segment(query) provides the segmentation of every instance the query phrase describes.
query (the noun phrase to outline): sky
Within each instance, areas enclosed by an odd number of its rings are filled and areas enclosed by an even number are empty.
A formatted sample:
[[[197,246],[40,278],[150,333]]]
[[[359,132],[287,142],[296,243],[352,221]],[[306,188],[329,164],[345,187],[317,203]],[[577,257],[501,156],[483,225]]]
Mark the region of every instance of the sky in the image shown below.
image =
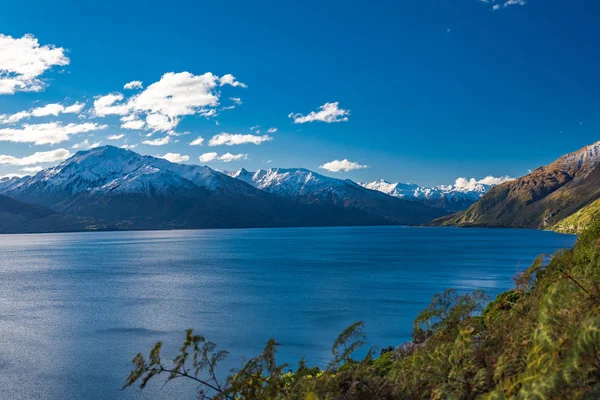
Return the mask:
[[[0,28],[0,176],[31,173],[57,163],[76,152],[97,145],[124,146],[142,154],[166,157],[173,161],[206,165],[221,170],[304,167],[327,175],[361,181],[382,179],[427,185],[452,184],[457,178],[516,177],[600,139],[600,23],[600,3],[582,0],[481,0],[259,1],[107,1],[98,2],[30,0],[3,4]]]

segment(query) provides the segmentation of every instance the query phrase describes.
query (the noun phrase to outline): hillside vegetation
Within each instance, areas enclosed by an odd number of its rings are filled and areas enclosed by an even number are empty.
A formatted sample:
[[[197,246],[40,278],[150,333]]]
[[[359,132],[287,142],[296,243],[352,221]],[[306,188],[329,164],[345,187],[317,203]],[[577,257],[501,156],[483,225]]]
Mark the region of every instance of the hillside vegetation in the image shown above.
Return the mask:
[[[552,230],[561,233],[579,234],[592,224],[594,220],[598,219],[600,216],[600,199],[581,209],[572,215],[564,219],[552,227]]]
[[[556,252],[550,259],[540,257],[525,271],[516,277],[514,289],[497,296],[490,304],[483,293],[462,294],[449,290],[433,297],[430,306],[419,314],[414,322],[411,342],[381,351],[377,358],[372,349],[362,361],[351,358],[358,348],[366,344],[362,323],[356,323],[343,332],[333,346],[331,363],[325,368],[308,367],[302,360],[291,373],[288,366],[276,363],[277,342],[271,340],[260,355],[250,360],[221,383],[214,374],[215,365],[226,356],[226,352],[217,352],[214,344],[188,330],[181,352],[172,362],[163,361],[159,342],[147,358],[139,353],[133,361],[134,368],[124,387],[140,384],[143,388],[149,380],[162,375],[168,380],[183,377],[197,381],[202,399],[514,399],[600,399],[600,223],[596,220],[593,226],[583,233],[573,249]]]

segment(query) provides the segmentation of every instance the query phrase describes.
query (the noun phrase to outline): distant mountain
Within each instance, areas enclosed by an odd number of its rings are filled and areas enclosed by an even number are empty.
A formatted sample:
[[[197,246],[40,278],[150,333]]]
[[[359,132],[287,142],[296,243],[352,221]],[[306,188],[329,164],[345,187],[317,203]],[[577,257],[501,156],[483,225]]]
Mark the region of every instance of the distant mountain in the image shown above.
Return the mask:
[[[296,168],[287,169],[279,168],[271,168],[271,169],[252,172],[242,169],[232,172],[224,172],[237,179],[252,185],[261,190],[283,198],[306,204],[325,204],[354,209],[384,218],[389,221],[401,224],[415,224],[419,221],[428,221],[445,213],[444,211],[420,204],[396,198],[361,186],[350,180],[343,180],[325,176],[306,169]]]
[[[390,183],[382,179],[372,182],[358,182],[364,187],[406,200],[419,202],[429,206],[453,212],[465,210],[477,201],[495,185],[472,181],[473,182],[465,181],[463,185],[443,185],[435,187],[423,187],[415,184],[405,183]]]
[[[147,156],[111,146],[107,146],[79,152],[59,165],[42,171],[31,177],[0,181],[0,193],[24,202],[43,205],[59,213],[95,221],[108,229],[228,228],[241,227],[323,226],[342,225],[419,224],[441,215],[438,211],[424,206],[418,207],[354,185],[354,191],[370,193],[371,208],[366,200],[359,206],[354,206],[352,201],[342,203],[330,201],[306,201],[291,197],[279,196],[204,166],[175,164],[163,159]]]
[[[548,166],[541,167],[521,178],[500,185],[493,188],[477,202],[466,211],[434,221],[432,225],[477,226],[493,226],[547,229],[600,198],[600,141],[572,153],[563,156]]]
[[[72,217],[63,215],[42,206],[24,203],[6,196],[0,195],[0,233],[22,233],[55,232],[80,231],[85,229],[85,224]]]

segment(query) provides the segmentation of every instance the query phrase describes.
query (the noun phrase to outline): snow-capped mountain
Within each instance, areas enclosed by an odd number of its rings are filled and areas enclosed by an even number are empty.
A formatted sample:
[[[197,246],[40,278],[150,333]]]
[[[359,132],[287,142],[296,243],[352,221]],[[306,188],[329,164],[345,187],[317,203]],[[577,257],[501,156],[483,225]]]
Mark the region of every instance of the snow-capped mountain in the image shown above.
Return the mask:
[[[584,147],[578,151],[567,154],[561,157],[546,168],[555,168],[560,169],[566,172],[571,176],[576,177],[579,179],[584,179],[597,167],[600,162],[600,141]]]
[[[467,208],[474,203],[498,183],[501,183],[512,180],[508,177],[498,178],[493,178],[489,177],[481,181],[469,180],[460,177],[454,185],[442,185],[435,187],[423,187],[415,184],[405,183],[390,183],[382,179],[372,182],[359,182],[360,185],[367,188],[385,193],[389,195],[411,201],[420,202],[435,207],[442,208],[449,211],[459,211]]]
[[[430,218],[433,214],[441,214],[432,208],[399,199],[361,186],[350,180],[343,180],[325,176],[306,169],[298,168],[272,168],[267,170],[259,170],[255,172],[250,172],[244,169],[225,173],[237,179],[248,183],[259,189],[280,197],[292,199],[299,202],[310,204],[314,203],[329,204],[357,209],[382,216],[397,223],[413,223],[418,220]]]
[[[240,185],[226,176],[207,167],[189,165],[175,164],[163,159],[147,156],[143,156],[129,150],[120,149],[112,146],[105,146],[86,151],[79,152],[59,165],[41,171],[34,176],[22,178],[11,183],[0,186],[0,191],[10,196],[34,199],[36,203],[50,206],[71,196],[80,193],[99,195],[113,195],[126,193],[130,194],[134,193],[149,196],[168,193],[176,189],[189,190],[201,188],[210,191],[224,189],[248,193],[249,189],[246,185]]]
[[[266,170],[259,170],[255,172],[250,172],[242,168],[234,172],[224,172],[228,175],[248,183],[259,189],[282,196],[303,196],[328,197],[335,196],[336,198],[343,197],[348,190],[360,190],[357,184],[349,180],[342,180],[328,177],[311,171],[306,169],[298,168],[285,169],[281,168],[273,168]]]
[[[234,178],[205,166],[177,164],[161,159],[110,146],[105,146],[79,152],[60,164],[28,177],[0,180],[0,193],[23,202],[43,205],[61,213],[96,221],[109,221],[102,226],[130,229],[290,226],[366,225],[399,223],[416,224],[426,222],[441,214],[435,209],[402,201],[361,187],[350,181],[341,181],[304,170],[275,170],[250,175],[247,171]]]

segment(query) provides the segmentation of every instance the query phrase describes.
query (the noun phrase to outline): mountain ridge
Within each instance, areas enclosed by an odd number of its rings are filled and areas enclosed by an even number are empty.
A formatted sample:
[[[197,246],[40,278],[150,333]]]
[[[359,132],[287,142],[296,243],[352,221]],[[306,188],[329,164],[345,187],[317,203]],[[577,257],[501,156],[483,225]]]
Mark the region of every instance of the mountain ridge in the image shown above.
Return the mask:
[[[465,211],[433,221],[430,225],[436,225],[525,228],[548,229],[579,210],[600,198],[600,141],[564,155],[548,165],[540,167],[523,177],[494,187],[478,201]]]
[[[261,190],[283,198],[292,199],[305,204],[328,203],[339,206],[350,207],[381,215],[397,223],[403,223],[410,220],[409,214],[422,215],[424,219],[445,214],[443,211],[411,201],[396,198],[380,192],[366,188],[348,179],[339,179],[325,176],[303,168],[273,168],[251,172],[243,168],[237,171],[225,171],[228,175],[248,183]]]
[[[383,194],[365,189],[351,182],[325,177],[307,170],[302,170],[302,174],[316,179],[313,183],[322,181],[343,189],[340,193],[352,192],[355,197],[341,196],[334,192],[320,189],[318,184],[299,196],[284,196],[280,193],[258,189],[253,185],[204,166],[172,163],[166,160],[110,146],[105,146],[79,152],[56,166],[45,169],[30,177],[0,180],[0,193],[23,202],[42,205],[58,213],[100,221],[120,229],[166,229],[317,226],[420,224],[441,215],[439,211],[422,205],[418,207]]]

